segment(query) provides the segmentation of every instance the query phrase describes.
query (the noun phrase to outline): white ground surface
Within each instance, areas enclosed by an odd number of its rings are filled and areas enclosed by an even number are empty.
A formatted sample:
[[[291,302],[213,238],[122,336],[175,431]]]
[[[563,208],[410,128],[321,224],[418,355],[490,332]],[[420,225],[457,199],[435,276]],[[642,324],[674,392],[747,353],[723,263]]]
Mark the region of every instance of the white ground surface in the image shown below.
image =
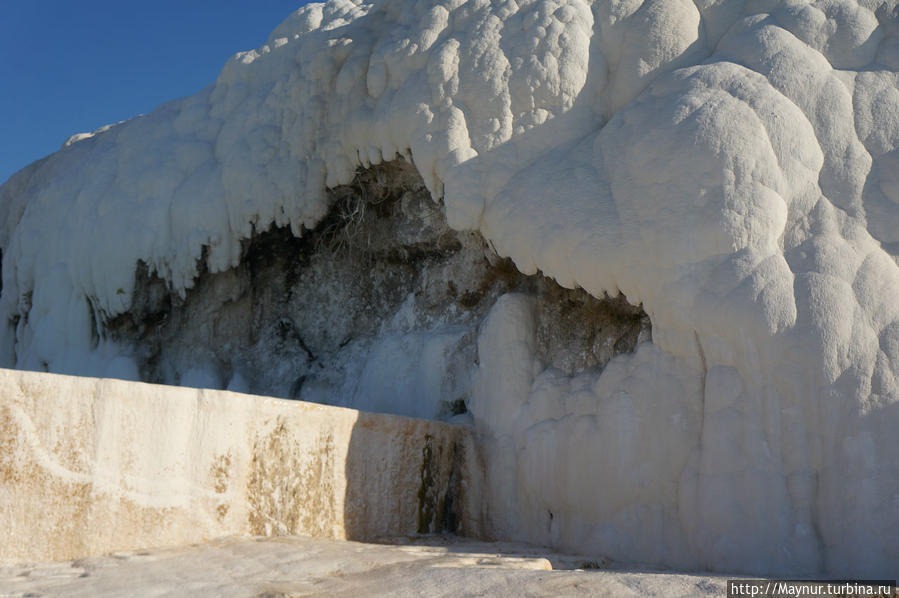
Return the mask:
[[[257,538],[228,538],[200,545],[122,553],[55,563],[0,565],[0,598],[54,596],[94,598],[128,596],[254,597],[259,596],[424,596],[429,597],[490,596],[703,597],[724,595],[726,578],[639,570],[583,569],[579,567],[604,565],[538,548],[506,543],[484,543],[438,536],[403,540],[401,544],[368,544],[302,537]]]

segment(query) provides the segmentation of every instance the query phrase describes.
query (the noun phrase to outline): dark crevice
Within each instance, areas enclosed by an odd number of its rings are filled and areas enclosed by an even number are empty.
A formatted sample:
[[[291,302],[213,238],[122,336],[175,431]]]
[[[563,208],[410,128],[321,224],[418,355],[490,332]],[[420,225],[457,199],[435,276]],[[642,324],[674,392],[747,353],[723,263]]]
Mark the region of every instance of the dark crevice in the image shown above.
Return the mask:
[[[441,207],[433,201],[414,167],[401,159],[360,171],[352,183],[328,191],[331,210],[315,228],[296,238],[288,227],[272,227],[243,241],[239,265],[224,272],[209,273],[204,251],[193,286],[182,298],[143,262],[137,264],[133,299],[129,311],[106,322],[96,313],[98,333],[130,347],[144,381],[177,384],[186,369],[198,367],[217,372],[224,384],[237,372],[246,384],[239,389],[257,394],[316,400],[328,392],[336,396],[347,377],[360,375],[354,363],[363,361],[377,338],[399,326],[405,331],[429,331],[441,326],[465,330],[453,357],[461,368],[477,366],[477,327],[500,295],[514,291],[534,296],[538,352],[543,362],[570,374],[601,367],[616,354],[633,351],[639,341],[649,339],[651,324],[641,307],[628,304],[623,296],[597,298],[580,289],[565,289],[546,276],[520,274],[511,260],[499,258],[478,233],[452,231],[446,224]],[[447,387],[441,400],[441,416],[450,417],[466,414],[466,388]]]

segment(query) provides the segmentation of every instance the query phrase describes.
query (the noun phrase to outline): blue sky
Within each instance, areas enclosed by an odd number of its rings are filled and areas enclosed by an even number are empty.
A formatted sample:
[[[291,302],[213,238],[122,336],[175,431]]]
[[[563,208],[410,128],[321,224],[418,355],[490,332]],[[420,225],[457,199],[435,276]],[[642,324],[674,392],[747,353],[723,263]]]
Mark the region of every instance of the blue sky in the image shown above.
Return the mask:
[[[287,15],[306,2],[302,0],[153,0],[142,2],[126,2],[107,0],[9,0],[0,11],[0,184],[25,165],[56,150],[71,135],[148,112],[163,102],[194,93],[214,80],[225,61],[235,52],[260,46],[269,34]]]

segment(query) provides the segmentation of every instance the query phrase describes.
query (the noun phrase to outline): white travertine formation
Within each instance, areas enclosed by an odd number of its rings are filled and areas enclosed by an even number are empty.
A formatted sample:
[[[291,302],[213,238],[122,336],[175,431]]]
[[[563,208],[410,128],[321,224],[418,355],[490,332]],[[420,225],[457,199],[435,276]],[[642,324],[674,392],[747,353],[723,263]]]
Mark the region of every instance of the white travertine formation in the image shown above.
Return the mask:
[[[479,475],[470,432],[460,426],[294,401],[244,396],[235,393],[5,370],[0,370],[0,560],[64,560],[122,550],[195,543],[227,535],[305,535],[344,539],[369,540],[384,536],[443,531],[449,525],[469,534],[479,534]]]
[[[13,176],[0,190],[0,246],[3,252],[1,364],[12,367],[133,378],[137,367],[103,336],[103,322],[130,307],[136,261],[142,260],[180,292],[190,287],[205,245],[209,270],[225,271],[239,260],[240,241],[276,222],[300,234],[327,214],[324,187],[348,182],[357,168],[403,155],[411,158],[455,229],[476,229],[526,274],[542,271],[566,287],[580,286],[595,295],[620,291],[652,317],[654,339],[599,371],[568,377],[535,359],[529,298],[511,294],[498,302],[480,334],[480,367],[472,383],[470,407],[485,446],[491,533],[663,565],[784,574],[896,576],[899,555],[899,266],[899,11],[894,0],[622,0],[334,1],[304,6],[279,26],[262,48],[236,55],[206,90],[72,144]]]

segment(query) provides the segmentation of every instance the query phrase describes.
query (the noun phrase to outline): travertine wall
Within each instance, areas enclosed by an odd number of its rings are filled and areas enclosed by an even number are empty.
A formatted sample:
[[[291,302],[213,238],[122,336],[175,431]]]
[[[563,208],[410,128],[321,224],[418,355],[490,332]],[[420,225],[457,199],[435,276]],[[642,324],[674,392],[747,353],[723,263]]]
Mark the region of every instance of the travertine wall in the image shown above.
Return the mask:
[[[0,559],[17,560],[63,559],[141,547],[191,543],[231,534],[299,534],[354,539],[453,529],[462,534],[479,534],[478,466],[470,431],[457,426],[299,402],[249,396],[235,393],[0,369]]]

